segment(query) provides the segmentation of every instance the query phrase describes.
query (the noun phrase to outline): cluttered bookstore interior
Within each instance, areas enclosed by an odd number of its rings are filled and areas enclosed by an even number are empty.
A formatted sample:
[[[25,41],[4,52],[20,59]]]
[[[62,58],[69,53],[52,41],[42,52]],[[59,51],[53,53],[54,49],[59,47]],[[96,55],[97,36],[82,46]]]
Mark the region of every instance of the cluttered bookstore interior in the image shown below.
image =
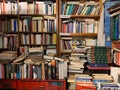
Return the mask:
[[[120,21],[120,0],[0,0],[0,90],[120,90]]]

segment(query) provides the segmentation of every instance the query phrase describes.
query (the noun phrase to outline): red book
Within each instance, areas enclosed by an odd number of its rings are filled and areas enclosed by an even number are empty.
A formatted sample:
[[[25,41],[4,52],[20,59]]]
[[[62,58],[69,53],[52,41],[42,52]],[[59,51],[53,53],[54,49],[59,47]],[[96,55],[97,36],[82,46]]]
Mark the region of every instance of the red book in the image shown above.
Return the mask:
[[[94,82],[76,82],[76,90],[87,90],[85,89],[89,90],[87,89],[92,90],[96,90],[96,88],[94,84],[92,83]]]

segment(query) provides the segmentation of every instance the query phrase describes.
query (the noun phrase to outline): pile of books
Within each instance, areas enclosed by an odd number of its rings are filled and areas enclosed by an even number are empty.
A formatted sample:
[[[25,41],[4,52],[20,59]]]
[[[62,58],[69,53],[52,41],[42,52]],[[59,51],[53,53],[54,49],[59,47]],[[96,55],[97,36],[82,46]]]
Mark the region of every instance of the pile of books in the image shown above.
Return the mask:
[[[104,47],[100,46],[93,46],[95,47],[91,47],[88,51],[87,54],[88,62],[90,66],[99,66],[103,67],[104,66],[108,66],[108,64],[112,62],[111,58],[111,54],[110,51],[111,53],[111,48],[106,47],[102,46]]]
[[[15,51],[2,51],[4,52],[0,53],[0,63],[8,63],[13,61],[17,56],[17,52]]]
[[[87,74],[78,74],[80,75],[75,75],[75,90],[84,90],[82,89],[87,90],[89,89],[90,90],[96,90],[96,87],[92,80],[92,76],[91,76]]]
[[[111,83],[101,83],[100,85],[100,89],[98,90],[120,90],[120,84],[113,82]]]

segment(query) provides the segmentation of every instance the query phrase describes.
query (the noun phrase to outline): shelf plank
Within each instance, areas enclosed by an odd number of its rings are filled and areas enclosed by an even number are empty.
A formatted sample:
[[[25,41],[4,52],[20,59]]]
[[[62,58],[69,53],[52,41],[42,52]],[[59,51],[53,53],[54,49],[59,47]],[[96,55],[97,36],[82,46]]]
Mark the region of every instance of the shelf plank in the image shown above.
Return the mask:
[[[97,37],[97,33],[60,33],[60,36],[73,36],[71,37],[75,36],[79,36],[90,37]]]
[[[99,19],[100,17],[100,15],[60,15],[61,20],[63,17],[63,19],[66,18],[92,18]]]
[[[81,36],[92,37],[95,36],[93,37],[97,37],[97,33],[79,33],[81,34],[77,33],[72,33],[69,35],[74,36]]]

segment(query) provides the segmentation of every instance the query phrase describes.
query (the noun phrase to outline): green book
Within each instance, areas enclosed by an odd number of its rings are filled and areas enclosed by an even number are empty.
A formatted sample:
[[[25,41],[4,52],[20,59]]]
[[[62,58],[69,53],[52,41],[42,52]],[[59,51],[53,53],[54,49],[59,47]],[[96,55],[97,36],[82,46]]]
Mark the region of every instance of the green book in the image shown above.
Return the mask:
[[[86,7],[88,7],[86,11],[85,15],[89,15],[91,12],[94,6],[93,5],[89,5]]]
[[[66,10],[66,15],[69,15],[69,12],[71,4],[68,4]]]

